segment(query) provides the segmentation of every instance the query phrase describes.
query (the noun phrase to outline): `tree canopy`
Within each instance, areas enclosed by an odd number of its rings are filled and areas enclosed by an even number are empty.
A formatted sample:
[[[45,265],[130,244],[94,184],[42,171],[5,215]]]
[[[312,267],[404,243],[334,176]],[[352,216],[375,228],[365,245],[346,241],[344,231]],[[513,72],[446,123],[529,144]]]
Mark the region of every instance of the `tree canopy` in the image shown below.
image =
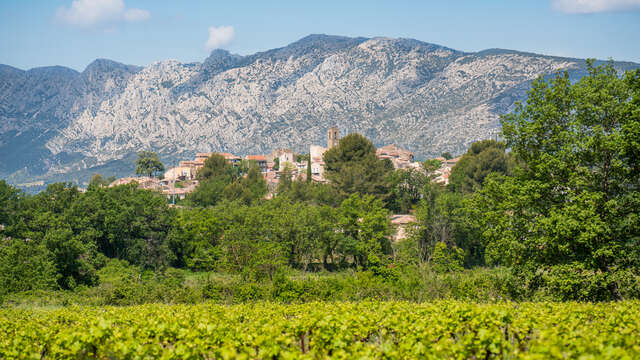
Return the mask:
[[[480,188],[488,174],[495,172],[501,174],[510,174],[513,168],[513,161],[510,155],[505,152],[505,144],[493,140],[482,140],[484,141],[474,142],[466,153],[461,158],[452,169],[449,178],[449,182],[448,186],[450,190],[460,193],[471,193]]]
[[[157,153],[149,151],[142,151],[138,154],[138,158],[136,161],[136,175],[145,175],[150,177],[155,176],[165,171],[164,166],[158,157]]]
[[[388,191],[388,183],[386,179],[389,173],[393,170],[393,166],[389,160],[382,160],[377,157],[375,148],[370,140],[360,134],[354,133],[341,138],[338,145],[326,151],[324,155],[325,169],[325,176],[336,189],[345,197],[355,193],[375,195],[380,198],[384,198]]]
[[[639,165],[640,143],[640,71],[628,72],[621,78],[611,64],[595,68],[589,61],[589,74],[573,85],[566,71],[547,81],[541,77],[533,83],[526,106],[518,103],[515,111],[502,119],[503,131],[507,146],[511,148],[518,164],[513,177],[491,177],[477,197],[476,205],[484,222],[484,234],[488,242],[487,254],[492,261],[510,265],[518,276],[524,277],[531,291],[542,288],[566,298],[603,300],[621,297],[619,290],[624,281],[632,281],[640,266],[640,169]]]

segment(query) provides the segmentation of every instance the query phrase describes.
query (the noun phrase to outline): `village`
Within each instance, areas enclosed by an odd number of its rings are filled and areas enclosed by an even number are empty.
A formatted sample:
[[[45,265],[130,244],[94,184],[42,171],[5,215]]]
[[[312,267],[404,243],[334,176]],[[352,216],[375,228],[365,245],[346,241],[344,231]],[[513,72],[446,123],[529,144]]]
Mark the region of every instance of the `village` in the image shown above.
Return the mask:
[[[137,182],[139,188],[161,192],[173,205],[177,201],[185,199],[187,195],[195,190],[199,183],[197,176],[198,171],[203,168],[206,160],[214,153],[224,157],[231,166],[241,166],[243,161],[255,163],[260,170],[267,184],[268,189],[267,198],[271,198],[276,191],[282,175],[286,172],[291,175],[291,180],[307,180],[309,165],[312,182],[327,183],[324,173],[325,165],[323,156],[326,151],[338,145],[340,139],[338,127],[330,127],[327,133],[327,147],[311,144],[308,154],[296,154],[292,149],[275,149],[269,154],[247,155],[243,157],[224,152],[206,152],[196,153],[194,160],[182,160],[176,166],[167,170],[161,178],[145,176],[120,178],[111,183],[109,187]],[[424,171],[421,162],[415,161],[413,152],[399,147],[395,144],[391,144],[376,149],[376,155],[381,159],[388,159],[396,170],[407,170]],[[393,242],[406,238],[408,227],[417,220],[413,214],[392,214],[389,221],[394,229],[392,236]],[[460,158],[446,159],[442,156],[434,159],[440,161],[441,166],[436,172],[437,177],[433,181],[446,185],[451,171]]]
[[[311,144],[307,155],[296,154],[292,149],[275,149],[269,154],[247,155],[243,157],[225,152],[201,152],[196,154],[194,159],[180,161],[177,166],[169,169],[165,172],[163,177],[159,178],[145,176],[120,178],[111,183],[110,187],[136,182],[140,188],[161,192],[170,200],[183,199],[198,186],[197,173],[203,167],[206,160],[214,153],[223,156],[232,166],[240,166],[243,161],[254,162],[259,168],[268,186],[270,196],[275,190],[284,171],[290,172],[292,180],[307,180],[307,168],[310,164],[312,181],[326,183],[324,172],[325,165],[323,156],[326,151],[338,145],[340,139],[338,127],[330,127],[327,133],[327,147]],[[377,148],[376,153],[380,159],[389,159],[396,169],[422,171],[422,163],[414,160],[414,153],[408,150],[400,148],[395,143]],[[460,158],[446,159],[442,157],[437,157],[442,166],[436,171],[437,177],[433,180],[444,185],[448,184],[449,175],[452,169]]]

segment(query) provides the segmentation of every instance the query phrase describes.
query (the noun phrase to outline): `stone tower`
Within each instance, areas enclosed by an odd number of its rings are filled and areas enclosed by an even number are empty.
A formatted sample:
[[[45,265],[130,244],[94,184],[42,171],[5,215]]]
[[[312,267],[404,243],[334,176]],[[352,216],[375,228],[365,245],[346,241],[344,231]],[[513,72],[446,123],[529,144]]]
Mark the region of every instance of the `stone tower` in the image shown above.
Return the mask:
[[[330,127],[328,130],[328,149],[330,149],[338,145],[339,142],[338,127]]]

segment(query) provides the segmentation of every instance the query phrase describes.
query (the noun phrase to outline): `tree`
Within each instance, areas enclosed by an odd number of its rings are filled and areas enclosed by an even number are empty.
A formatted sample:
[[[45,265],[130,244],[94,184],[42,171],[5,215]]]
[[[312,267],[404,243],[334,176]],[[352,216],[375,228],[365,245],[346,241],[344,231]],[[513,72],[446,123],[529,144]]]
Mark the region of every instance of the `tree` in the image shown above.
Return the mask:
[[[355,265],[360,266],[367,267],[369,257],[383,258],[386,255],[391,253],[391,248],[388,236],[390,233],[390,227],[387,210],[383,206],[382,201],[371,195],[365,195],[353,194],[342,202],[338,210],[337,221],[338,227],[343,238],[339,245],[344,256],[352,255]]]
[[[101,173],[100,175],[99,173],[93,175],[89,182],[89,187],[101,186],[104,187],[108,186],[116,180],[114,175],[106,178],[104,178]]]
[[[211,180],[215,178],[220,179],[227,183],[231,183],[233,181],[237,178],[234,174],[233,167],[223,156],[219,154],[213,153],[206,159],[202,167],[199,171],[198,169],[197,178],[200,181],[206,181]]]
[[[54,289],[57,287],[56,282],[58,276],[52,254],[43,244],[30,240],[0,238],[0,296],[8,293],[22,291],[42,289]]]
[[[279,177],[279,181],[277,191],[278,194],[283,194],[291,190],[292,184],[292,170],[289,164],[290,163],[285,163],[285,164],[281,172]]]
[[[388,180],[390,184],[390,194],[387,207],[391,210],[397,213],[409,213],[413,206],[419,202],[423,195],[423,191],[424,187],[430,179],[426,176],[424,172],[416,169],[399,169],[390,173]]]
[[[9,225],[9,222],[15,218],[15,214],[17,210],[19,200],[20,192],[19,190],[8,184],[7,184],[5,180],[0,180],[0,234],[4,227]]]
[[[186,198],[195,205],[204,206],[211,206],[215,205],[224,198],[236,198],[243,197],[238,193],[242,193],[242,189],[230,188],[231,185],[240,178],[240,170],[243,166],[233,167],[222,155],[214,153],[210,157],[206,159],[202,168],[198,171],[197,176],[200,183],[196,189]]]
[[[598,300],[617,299],[623,297],[625,281],[633,281],[640,268],[640,141],[640,71],[628,72],[621,78],[611,64],[595,68],[590,60],[587,75],[573,85],[567,73],[560,73],[548,81],[541,77],[533,83],[526,105],[518,104],[514,112],[503,117],[502,122],[504,138],[518,161],[513,177],[490,176],[475,200],[481,213],[487,245],[487,255],[490,260],[508,265],[526,286],[526,292],[543,291],[561,299]]]
[[[512,172],[513,166],[513,161],[510,155],[506,153],[504,144],[493,140],[482,140],[484,141],[474,142],[469,149],[454,166],[449,177],[448,189],[455,192],[462,193],[470,193],[480,188],[487,175],[493,172],[508,175]]]
[[[326,151],[323,157],[325,162],[325,176],[344,198],[356,193],[374,195],[379,198],[385,200],[388,193],[387,175],[393,170],[393,165],[388,159],[382,160],[377,157],[375,147],[367,138],[355,132],[342,138],[337,146]]]
[[[441,154],[441,157],[445,159],[445,160],[449,160],[453,158],[453,157],[450,152],[445,152]]]
[[[151,177],[165,171],[164,170],[164,167],[158,156],[155,152],[147,151],[142,151],[138,154],[138,158],[136,161],[136,175],[145,175]]]
[[[312,169],[310,153],[307,159],[306,178],[306,182],[309,183],[312,181]]]

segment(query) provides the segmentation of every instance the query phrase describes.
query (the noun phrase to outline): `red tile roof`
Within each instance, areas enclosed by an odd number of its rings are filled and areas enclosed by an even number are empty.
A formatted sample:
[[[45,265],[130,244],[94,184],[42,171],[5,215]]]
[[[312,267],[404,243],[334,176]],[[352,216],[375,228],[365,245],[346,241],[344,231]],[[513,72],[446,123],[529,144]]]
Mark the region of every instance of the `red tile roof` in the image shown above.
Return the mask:
[[[247,160],[264,161],[266,162],[267,160],[265,156],[263,155],[247,155],[246,158]]]

